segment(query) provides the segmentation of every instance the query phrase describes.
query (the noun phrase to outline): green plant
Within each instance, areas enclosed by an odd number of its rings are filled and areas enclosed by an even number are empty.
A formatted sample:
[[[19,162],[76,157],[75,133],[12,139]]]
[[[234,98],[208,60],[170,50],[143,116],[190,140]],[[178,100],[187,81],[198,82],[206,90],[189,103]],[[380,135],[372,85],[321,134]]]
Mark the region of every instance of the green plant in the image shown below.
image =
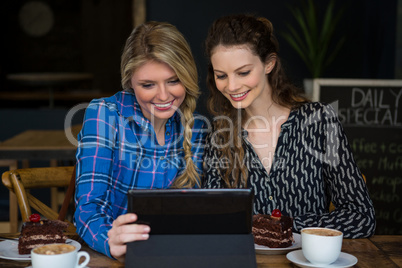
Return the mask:
[[[327,7],[324,15],[322,21],[319,21],[319,15],[314,0],[309,0],[307,2],[302,0],[302,7],[288,6],[291,12],[295,18],[301,31],[298,30],[287,22],[287,26],[289,32],[282,33],[283,37],[288,41],[291,46],[299,55],[306,65],[313,78],[321,77],[326,67],[334,60],[336,55],[339,51],[345,41],[345,36],[341,37],[335,44],[332,44],[335,30],[340,19],[344,11],[343,7],[334,15],[335,4],[335,0],[330,0]]]

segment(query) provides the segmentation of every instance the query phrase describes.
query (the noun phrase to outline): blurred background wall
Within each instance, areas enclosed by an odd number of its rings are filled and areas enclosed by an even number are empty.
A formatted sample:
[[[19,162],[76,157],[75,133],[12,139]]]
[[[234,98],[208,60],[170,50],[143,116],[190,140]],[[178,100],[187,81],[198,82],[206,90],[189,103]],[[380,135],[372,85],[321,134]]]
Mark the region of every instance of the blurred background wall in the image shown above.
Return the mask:
[[[132,4],[137,0],[121,0],[117,1],[105,0],[17,0],[13,1],[2,1],[0,5],[2,37],[0,57],[0,92],[8,91],[17,92],[31,89],[8,81],[7,74],[26,72],[84,72],[94,75],[90,87],[101,92],[112,93],[120,89],[120,76],[119,69],[120,57],[124,42],[132,29],[133,23],[133,13]],[[324,73],[325,78],[356,78],[391,79],[401,77],[401,42],[398,33],[402,31],[398,23],[401,12],[397,0],[382,1],[378,0],[336,0],[335,5],[338,9],[344,7],[345,11],[335,31],[334,42],[339,38],[346,37],[346,41],[333,63]],[[300,58],[283,38],[281,33],[287,31],[286,24],[296,25],[288,6],[301,6],[301,0],[289,0],[285,1],[271,0],[262,1],[258,0],[244,1],[240,0],[200,1],[170,0],[145,0],[146,20],[167,21],[175,25],[186,37],[191,44],[199,69],[202,92],[207,92],[204,81],[206,65],[203,48],[203,42],[209,26],[215,18],[226,14],[246,12],[264,16],[272,21],[280,44],[280,54],[289,76],[297,84],[303,87],[303,79],[309,77],[309,73]],[[24,29],[28,15],[21,12],[26,4],[31,2],[43,2],[52,10],[53,18],[49,31],[40,36],[34,36]],[[38,106],[43,103],[22,102],[16,103],[9,101],[2,107],[29,106]],[[315,1],[322,16],[329,0]],[[203,94],[199,103],[200,112],[205,113],[204,104],[207,94]],[[33,17],[28,24],[32,25],[36,23],[37,18]]]

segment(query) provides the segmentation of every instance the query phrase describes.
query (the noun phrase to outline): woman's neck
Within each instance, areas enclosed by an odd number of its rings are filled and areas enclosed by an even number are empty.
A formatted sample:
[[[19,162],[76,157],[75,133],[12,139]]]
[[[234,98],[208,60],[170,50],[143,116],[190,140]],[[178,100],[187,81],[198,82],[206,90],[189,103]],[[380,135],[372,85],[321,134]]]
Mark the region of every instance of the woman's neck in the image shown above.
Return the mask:
[[[251,124],[255,124],[259,125],[264,124],[265,120],[271,121],[272,110],[275,109],[274,104],[274,102],[272,98],[271,93],[272,92],[270,87],[267,87],[264,92],[249,105],[249,107],[245,108],[246,120],[245,122],[249,121]]]
[[[153,127],[156,135],[157,141],[159,145],[164,145],[165,143],[165,127],[167,120],[168,119],[157,119],[152,122]]]
[[[246,117],[243,126],[246,129],[252,128],[256,129],[260,129],[275,128],[279,125],[279,126],[283,124],[287,119],[291,110],[286,107],[282,106],[276,103],[271,98],[264,100],[260,101],[256,101],[253,105],[245,109],[246,113]]]

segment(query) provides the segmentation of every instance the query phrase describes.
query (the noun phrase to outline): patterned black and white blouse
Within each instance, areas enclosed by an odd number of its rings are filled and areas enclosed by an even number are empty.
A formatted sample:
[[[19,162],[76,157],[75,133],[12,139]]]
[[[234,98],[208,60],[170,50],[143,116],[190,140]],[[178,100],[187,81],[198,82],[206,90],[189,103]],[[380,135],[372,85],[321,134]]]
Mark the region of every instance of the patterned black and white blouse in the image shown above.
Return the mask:
[[[247,139],[247,131],[243,129],[243,137],[245,152],[245,164],[248,169],[248,187],[252,188],[255,196],[253,212],[257,214],[271,214],[273,209],[280,209],[283,214],[294,218],[294,231],[299,232],[303,227],[323,226],[340,230],[344,233],[344,238],[354,238],[367,237],[374,234],[376,224],[374,208],[365,183],[361,173],[355,162],[344,131],[333,108],[329,105],[315,102],[305,104],[296,110],[291,111],[287,121],[282,126],[269,175]],[[204,153],[204,164],[203,187],[208,188],[224,188],[225,186],[217,168],[218,164],[227,165],[227,160],[221,158],[219,149],[211,145],[211,132],[207,138],[207,143]],[[329,205],[332,200],[336,208],[333,212],[329,212]]]

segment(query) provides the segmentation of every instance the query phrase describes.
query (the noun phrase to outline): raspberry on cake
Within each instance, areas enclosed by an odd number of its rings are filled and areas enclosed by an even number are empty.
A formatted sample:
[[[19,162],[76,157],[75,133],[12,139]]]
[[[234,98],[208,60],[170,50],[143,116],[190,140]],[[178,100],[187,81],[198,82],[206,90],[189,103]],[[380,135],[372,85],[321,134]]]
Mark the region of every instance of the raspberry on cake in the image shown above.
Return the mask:
[[[31,250],[36,247],[39,246],[52,243],[65,243],[67,238],[64,233],[68,226],[68,223],[58,220],[41,220],[40,215],[36,214],[32,214],[30,217],[30,221],[23,223],[21,231],[19,238],[18,248],[19,254],[30,254]]]
[[[253,216],[253,223],[252,232],[254,236],[254,241],[256,244],[266,246],[272,248],[283,248],[291,246],[294,241],[293,236],[292,230],[293,222],[293,218],[287,216],[281,215],[281,213],[278,209],[274,209],[271,215],[265,215],[259,214]]]

